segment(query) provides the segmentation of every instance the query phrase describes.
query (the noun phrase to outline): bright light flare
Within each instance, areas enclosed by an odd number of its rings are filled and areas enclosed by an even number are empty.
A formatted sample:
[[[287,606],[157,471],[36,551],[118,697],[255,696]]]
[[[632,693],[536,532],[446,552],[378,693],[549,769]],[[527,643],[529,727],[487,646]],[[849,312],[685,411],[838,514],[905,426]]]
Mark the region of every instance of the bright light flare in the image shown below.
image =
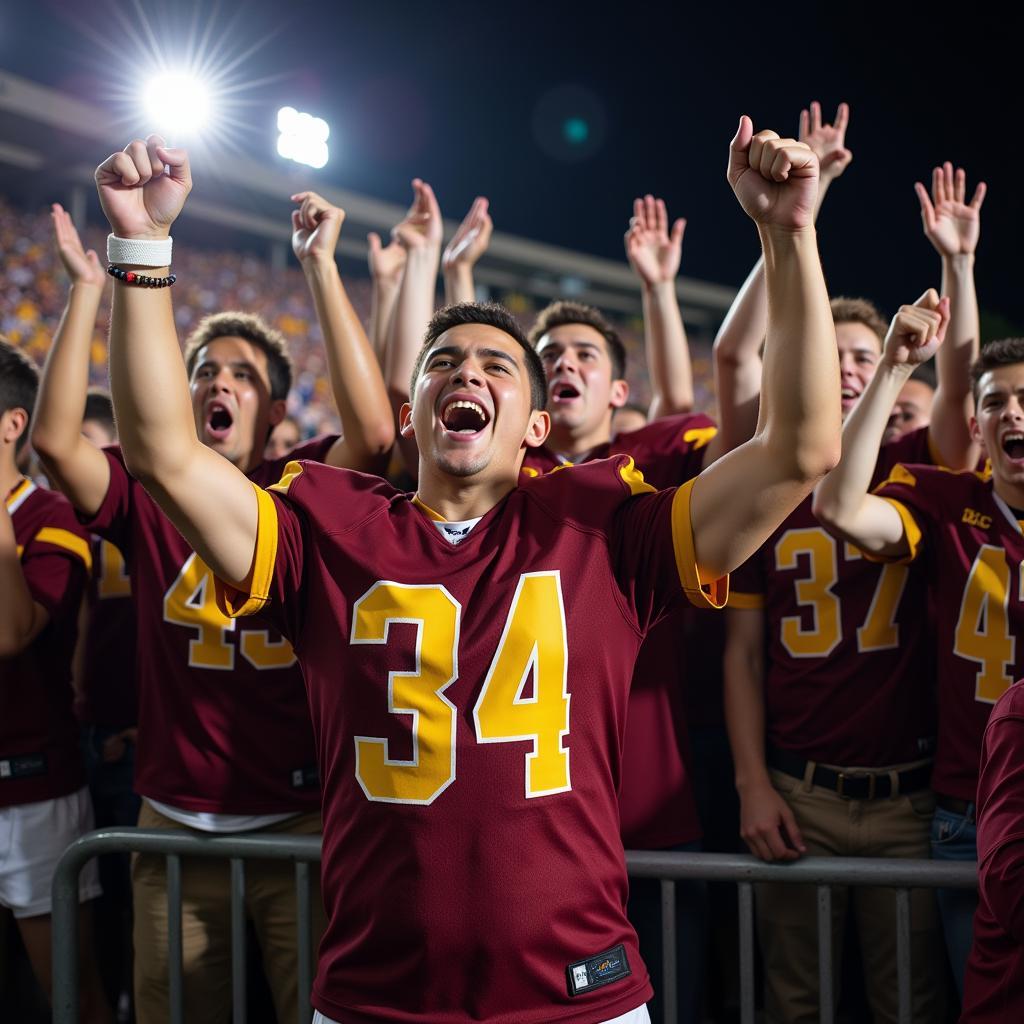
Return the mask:
[[[279,134],[276,151],[283,157],[317,169],[324,167],[328,161],[329,153],[327,142],[330,132],[327,122],[306,112],[300,112],[289,105],[278,110],[277,119]]]
[[[143,103],[148,120],[157,130],[173,139],[180,139],[194,136],[206,126],[211,116],[210,90],[201,79],[187,73],[173,72],[159,75],[148,82],[143,95]]]

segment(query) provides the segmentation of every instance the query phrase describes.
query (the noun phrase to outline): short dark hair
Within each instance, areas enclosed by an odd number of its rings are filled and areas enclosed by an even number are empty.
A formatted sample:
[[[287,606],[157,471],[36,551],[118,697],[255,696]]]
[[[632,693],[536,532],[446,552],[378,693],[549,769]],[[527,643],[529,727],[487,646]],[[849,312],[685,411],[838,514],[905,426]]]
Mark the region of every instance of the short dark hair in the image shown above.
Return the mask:
[[[110,394],[102,388],[90,388],[87,393],[83,421],[93,421],[101,424],[112,436],[116,435],[114,412]]]
[[[518,343],[523,350],[530,384],[531,410],[541,410],[545,408],[547,395],[546,378],[540,358],[514,317],[504,306],[496,303],[477,303],[463,302],[448,305],[437,311],[428,325],[423,344],[417,356],[410,382],[410,398],[414,395],[416,384],[425,361],[438,338],[447,331],[457,326],[472,324],[491,326],[505,333]]]
[[[529,332],[529,341],[535,348],[543,337],[552,329],[567,324],[585,324],[597,330],[605,340],[607,350],[612,366],[612,379],[625,379],[627,358],[625,347],[618,333],[598,309],[585,304],[567,300],[559,300],[550,304],[538,314]]]
[[[200,350],[215,339],[226,337],[238,337],[250,342],[266,354],[271,400],[286,399],[291,388],[293,376],[293,366],[284,336],[258,316],[238,311],[229,311],[210,315],[203,318],[188,337],[183,352],[187,372],[190,379]]]
[[[909,379],[917,381],[924,384],[929,387],[932,391],[936,390],[937,384],[937,376],[933,361],[928,361],[918,365],[912,372]]]
[[[0,415],[12,409],[23,409],[27,415],[26,426],[16,442],[15,450],[19,453],[28,440],[29,432],[28,427],[33,413],[39,385],[39,371],[33,362],[5,338],[0,335]]]
[[[840,296],[832,299],[830,303],[834,323],[837,325],[843,323],[859,323],[869,328],[879,339],[880,347],[884,345],[884,341],[888,328],[887,322],[877,307],[869,299],[845,297]]]
[[[999,367],[1024,363],[1024,338],[1017,337],[997,340],[990,342],[981,348],[979,356],[972,365],[970,371],[970,379],[975,402],[979,400],[979,389],[981,377],[990,371]]]

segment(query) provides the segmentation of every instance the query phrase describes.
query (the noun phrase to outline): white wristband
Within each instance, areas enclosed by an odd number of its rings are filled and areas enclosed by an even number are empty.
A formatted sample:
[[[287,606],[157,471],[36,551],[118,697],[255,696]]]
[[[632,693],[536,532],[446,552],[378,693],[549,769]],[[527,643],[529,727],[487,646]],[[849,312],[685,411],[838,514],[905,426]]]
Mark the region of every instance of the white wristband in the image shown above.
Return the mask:
[[[107,259],[110,264],[121,265],[133,265],[149,267],[170,266],[172,253],[172,237],[161,239],[126,239],[110,234],[107,239]]]

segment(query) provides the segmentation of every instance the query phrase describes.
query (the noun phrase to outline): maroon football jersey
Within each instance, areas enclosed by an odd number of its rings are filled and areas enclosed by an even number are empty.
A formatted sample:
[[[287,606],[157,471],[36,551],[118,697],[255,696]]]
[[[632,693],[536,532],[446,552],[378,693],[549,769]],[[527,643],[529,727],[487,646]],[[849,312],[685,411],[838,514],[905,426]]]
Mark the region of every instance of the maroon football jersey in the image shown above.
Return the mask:
[[[1000,1024],[1024,1020],[1024,685],[1020,681],[1007,690],[992,709],[983,740],[977,800],[977,830],[979,877],[979,903],[974,917],[973,943],[965,972],[962,1024]]]
[[[764,693],[768,745],[828,764],[848,766],[882,766],[910,762],[930,755],[935,745],[935,687],[924,580],[901,565],[880,566],[864,558],[856,547],[835,539],[814,519],[810,496],[782,524],[749,562],[735,573],[730,606],[765,608],[767,658]],[[926,427],[881,447],[874,479],[883,480],[896,462],[930,458]]]
[[[112,544],[97,537],[92,542],[93,569],[88,590],[88,619],[85,633],[82,672],[76,714],[81,722],[113,729],[123,729],[137,724],[137,697],[135,681],[135,620],[130,581],[123,554]]]
[[[685,605],[651,629],[641,648],[634,673],[627,718],[620,795],[621,835],[628,849],[662,849],[694,841],[702,835],[692,787],[690,742],[687,726],[684,670],[694,652],[683,644],[683,635],[692,632],[695,622],[714,615]],[[713,421],[702,413],[661,418],[598,447],[591,458],[603,458],[618,454],[630,455],[648,483],[660,489],[679,485],[701,473],[706,445],[718,433]],[[527,451],[522,477],[534,477],[565,465],[547,446]],[[698,685],[702,684],[699,674],[691,680]]]
[[[78,740],[78,729],[73,712],[71,667],[77,635],[78,617],[91,561],[88,539],[77,522],[72,507],[62,495],[40,488],[25,478],[7,498],[23,572],[31,597],[49,613],[48,624],[22,653],[0,661],[0,807],[37,802],[69,794],[86,785]]]
[[[248,621],[241,627],[220,612],[214,596],[213,575],[142,487],[128,474],[119,447],[105,449],[112,479],[100,510],[84,525],[122,550],[128,567],[137,622],[138,742],[134,786],[142,796],[186,810],[225,814],[265,814],[302,812],[318,808],[320,799],[312,730],[301,674],[290,644],[266,622]],[[329,436],[302,446],[286,458],[261,464],[248,476],[257,484],[273,483],[291,457],[323,459],[335,439]]]
[[[237,615],[262,607],[298,650],[315,723],[324,787],[323,893],[330,920],[321,947],[313,1004],[337,1021],[528,1024],[557,1020],[585,1024],[607,1020],[643,1004],[652,993],[625,910],[627,884],[616,797],[630,677],[644,633],[684,591],[695,602],[722,604],[725,580],[703,590],[696,576],[689,518],[690,486],[654,493],[626,457],[620,456],[546,476],[510,493],[455,547],[441,536],[418,501],[369,476],[298,463],[260,500],[259,541],[248,596],[221,591],[225,609]]]
[[[994,492],[992,481],[984,474],[971,471],[955,473],[924,466],[898,466],[877,493],[895,503],[904,521],[913,553],[909,560],[921,566],[913,575],[928,583],[934,606],[939,710],[938,745],[932,783],[935,792],[967,801],[975,800],[982,736],[992,707],[1014,680],[1024,675],[1024,607],[1022,601],[1024,542],[1019,521]]]

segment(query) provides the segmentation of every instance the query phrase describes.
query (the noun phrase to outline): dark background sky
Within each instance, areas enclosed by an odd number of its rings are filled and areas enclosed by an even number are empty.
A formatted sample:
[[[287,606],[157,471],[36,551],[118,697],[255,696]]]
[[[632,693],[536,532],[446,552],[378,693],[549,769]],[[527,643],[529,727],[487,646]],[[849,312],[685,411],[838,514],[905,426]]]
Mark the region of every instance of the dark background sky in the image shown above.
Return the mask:
[[[274,160],[273,112],[285,102],[321,115],[332,125],[332,162],[320,173],[327,181],[403,203],[413,174],[433,182],[446,215],[459,218],[477,193],[489,196],[497,229],[618,259],[632,196],[648,190],[665,196],[671,212],[689,217],[683,257],[684,274],[738,285],[756,254],[756,237],[723,180],[727,146],[739,113],[750,113],[756,125],[795,134],[800,107],[818,97],[831,117],[839,100],[850,102],[852,166],[832,190],[820,224],[823,256],[832,293],[866,294],[889,312],[938,280],[938,260],[921,234],[913,181],[927,179],[933,163],[950,158],[989,183],[977,272],[988,335],[1024,327],[1017,234],[1023,226],[1021,124],[1021,15],[973,4],[952,15],[933,7],[914,12],[849,6],[685,4],[501,3],[274,0],[227,1],[201,10],[218,27],[212,38],[224,52],[238,54],[261,42],[232,75],[237,85],[279,75],[273,82],[241,88],[244,147]],[[138,51],[122,25],[147,23],[170,52],[185,38],[191,6],[171,0],[117,4],[121,23],[106,0],[90,4],[45,0],[34,8],[0,7],[0,67],[104,101],[115,78],[124,83]],[[590,153],[574,163],[556,158],[538,142],[535,120],[550,92],[567,85],[583,88],[593,100]],[[88,32],[104,35],[118,52],[106,52]]]

